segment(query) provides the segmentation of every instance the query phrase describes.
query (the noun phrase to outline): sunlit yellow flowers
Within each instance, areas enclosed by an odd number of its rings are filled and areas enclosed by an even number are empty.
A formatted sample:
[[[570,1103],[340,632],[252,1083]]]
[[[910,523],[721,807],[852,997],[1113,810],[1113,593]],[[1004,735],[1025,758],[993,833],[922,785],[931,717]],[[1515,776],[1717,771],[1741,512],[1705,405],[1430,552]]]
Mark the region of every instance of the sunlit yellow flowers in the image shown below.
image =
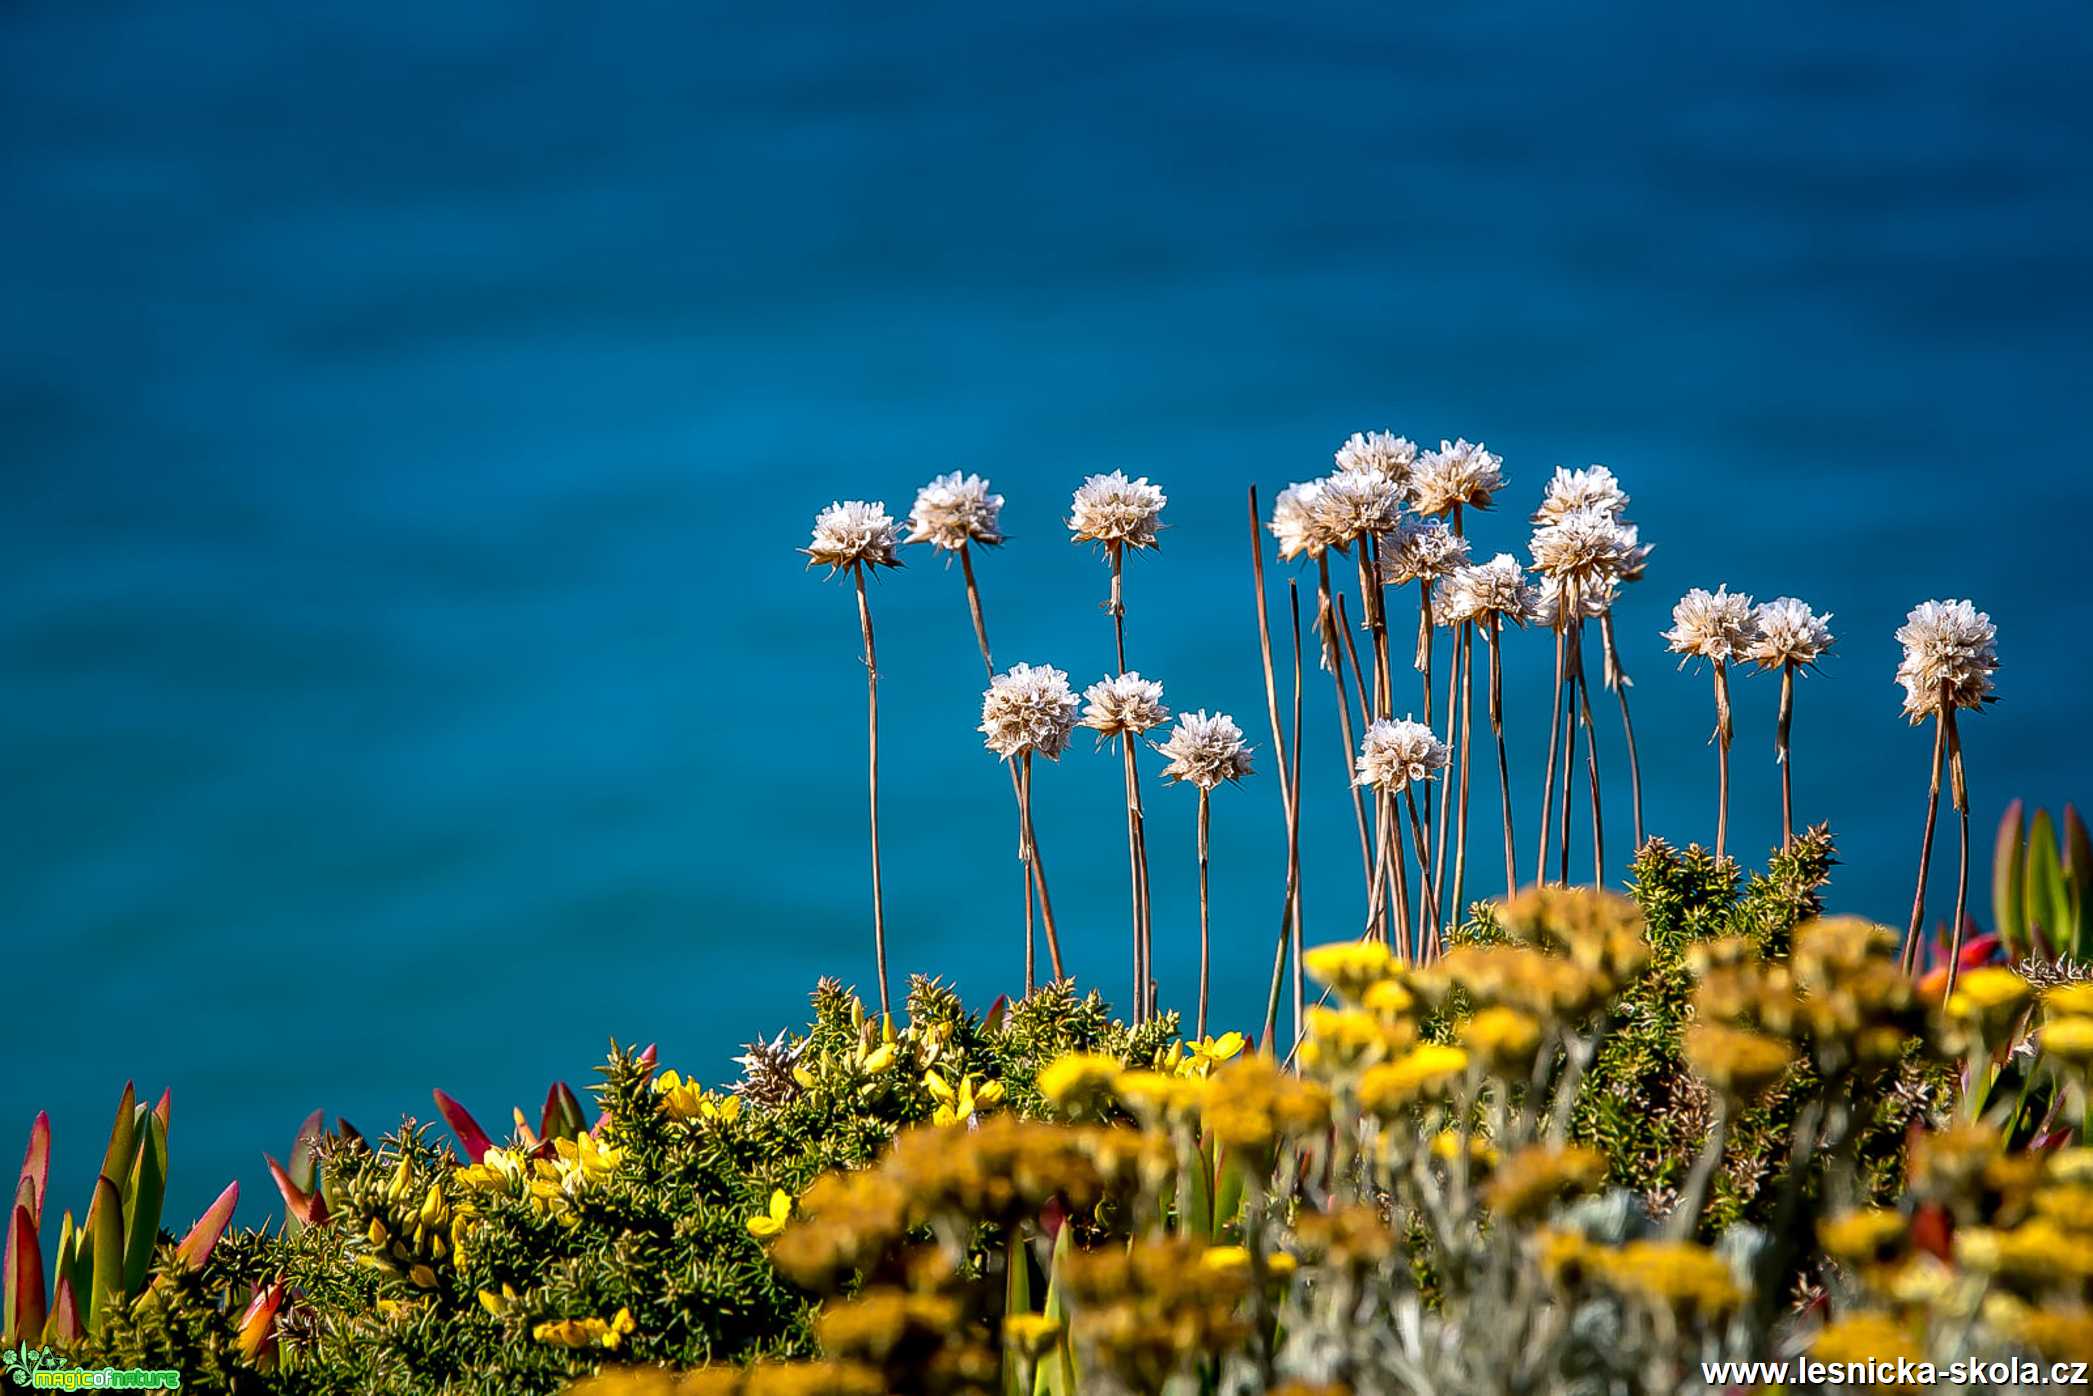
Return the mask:
[[[1634,1241],[1600,1254],[1598,1274],[1604,1283],[1621,1295],[1703,1318],[1714,1318],[1735,1308],[1745,1296],[1726,1261],[1706,1248],[1690,1242],[1662,1241]]]
[[[518,1299],[518,1295],[512,1284],[504,1282],[499,1293],[484,1288],[477,1291],[477,1298],[484,1309],[492,1316],[498,1319],[506,1317],[513,1309]]]
[[[2050,1020],[2041,1031],[2040,1046],[2046,1055],[2066,1065],[2082,1068],[2093,1063],[2093,1018],[2061,1017]]]
[[[1204,1087],[1203,1077],[1175,1075],[1161,1071],[1131,1070],[1118,1073],[1112,1090],[1123,1106],[1145,1125],[1154,1126],[1184,1122],[1196,1117]]]
[[[1752,1098],[1781,1078],[1793,1062],[1791,1047],[1783,1040],[1756,1031],[1698,1022],[1687,1029],[1684,1038],[1684,1056],[1689,1066],[1717,1089],[1735,1098]]]
[[[1406,1046],[1415,1035],[1406,1022],[1396,1027],[1361,1009],[1339,1009],[1317,1006],[1309,1008],[1306,1015],[1307,1035],[1299,1050],[1303,1067],[1321,1074],[1353,1072],[1374,1064]]]
[[[1025,1359],[1035,1361],[1053,1349],[1065,1330],[1060,1322],[1043,1314],[1017,1313],[1004,1316],[1002,1324],[1002,1337],[1006,1346]]]
[[[629,1309],[621,1307],[611,1320],[593,1318],[548,1320],[533,1326],[532,1335],[537,1341],[569,1348],[598,1347],[613,1350],[620,1348],[636,1326]]]
[[[1207,1248],[1201,1255],[1200,1263],[1202,1270],[1229,1275],[1249,1276],[1253,1269],[1251,1252],[1241,1245],[1221,1245]],[[1284,1252],[1274,1252],[1263,1256],[1262,1261],[1266,1275],[1274,1279],[1290,1278],[1298,1267],[1294,1256]]]
[[[1505,1077],[1522,1078],[1531,1072],[1542,1038],[1541,1025],[1531,1017],[1514,1009],[1499,1006],[1484,1009],[1461,1026],[1461,1042],[1492,1071]]]
[[[1954,992],[1946,999],[1945,1012],[1950,1020],[1986,1038],[1994,1039],[2010,1025],[2013,1019],[2032,997],[2032,988],[2024,978],[2010,969],[1998,966],[1984,966],[1969,971],[1961,977]]]
[[[1504,1158],[1483,1190],[1483,1201],[1495,1214],[1510,1221],[1537,1218],[1561,1200],[1594,1190],[1606,1175],[1608,1164],[1604,1154],[1579,1146],[1530,1145]]]
[[[1181,1074],[1204,1077],[1215,1067],[1234,1058],[1244,1050],[1246,1040],[1242,1032],[1230,1031],[1217,1036],[1186,1043],[1187,1053],[1178,1069]]]
[[[742,1099],[734,1094],[719,1098],[702,1089],[696,1081],[683,1078],[673,1069],[662,1073],[653,1083],[653,1089],[661,1098],[662,1107],[671,1119],[726,1124],[738,1119]]]
[[[1349,941],[1318,946],[1303,952],[1302,967],[1310,977],[1339,993],[1358,1001],[1373,984],[1389,976],[1394,964],[1392,952],[1386,944],[1372,941]]]
[[[1442,1098],[1449,1094],[1465,1074],[1471,1061],[1468,1052],[1458,1047],[1428,1043],[1417,1046],[1397,1060],[1373,1067],[1362,1074],[1358,1086],[1358,1101],[1364,1112],[1385,1118],[1391,1117],[1411,1104]]]
[[[1121,1070],[1121,1063],[1113,1058],[1099,1054],[1078,1052],[1061,1055],[1038,1074],[1037,1087],[1046,1100],[1063,1112],[1071,1114],[1094,1110],[1110,1096],[1115,1081]]]
[[[585,1133],[572,1138],[563,1138],[554,1142],[560,1173],[575,1176],[586,1182],[598,1181],[615,1170],[622,1161],[622,1149],[600,1141],[593,1135]]]
[[[456,1170],[453,1175],[455,1181],[467,1189],[490,1192],[509,1192],[519,1190],[527,1172],[523,1156],[517,1150],[496,1147],[485,1150],[480,1163]]]
[[[924,1074],[924,1085],[937,1103],[933,1112],[933,1123],[939,1125],[963,1124],[973,1119],[978,1108],[983,1111],[992,1108],[1003,1100],[1005,1091],[1000,1081],[980,1081],[979,1076],[962,1076],[957,1089],[944,1076],[934,1071]]]
[[[1901,1249],[1906,1230],[1905,1218],[1893,1211],[1869,1208],[1846,1212],[1820,1222],[1818,1228],[1819,1239],[1827,1253],[1840,1260],[1857,1265],[1878,1264],[1893,1258]]]
[[[783,1189],[775,1189],[772,1194],[766,1212],[750,1216],[745,1223],[748,1233],[759,1239],[773,1238],[783,1232],[792,1215],[793,1199]]]
[[[2051,1017],[2093,1017],[2093,981],[2082,981],[2057,986],[2045,991],[2042,1001],[2045,1009]]]
[[[1828,1324],[1817,1333],[1810,1345],[1811,1355],[1819,1361],[1839,1364],[1874,1362],[1894,1364],[1900,1361],[1917,1362],[1924,1356],[1907,1326],[1886,1312],[1863,1311],[1846,1315]]]

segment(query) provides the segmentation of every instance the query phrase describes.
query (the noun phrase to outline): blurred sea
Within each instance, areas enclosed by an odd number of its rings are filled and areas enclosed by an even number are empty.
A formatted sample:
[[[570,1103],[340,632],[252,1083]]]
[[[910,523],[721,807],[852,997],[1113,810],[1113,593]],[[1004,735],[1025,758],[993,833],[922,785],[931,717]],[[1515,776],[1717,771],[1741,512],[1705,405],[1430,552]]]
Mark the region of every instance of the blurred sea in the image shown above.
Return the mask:
[[[1836,614],[1839,654],[1802,686],[1796,737],[1800,811],[1840,832],[1835,904],[1900,923],[1908,904],[1930,743],[1898,719],[1891,631],[1919,599],[1969,595],[2000,624],[2002,703],[1966,726],[1981,866],[2002,803],[2093,798],[2082,607],[2089,450],[2093,13],[2081,5],[1144,5],[1065,8],[327,3],[298,5],[18,0],[0,7],[1,314],[0,781],[8,1006],[0,1014],[0,1148],[44,1105],[57,1119],[59,1184],[79,1206],[122,1080],[175,1090],[173,1210],[187,1217],[231,1174],[267,1201],[262,1161],[316,1105],[379,1130],[445,1086],[492,1124],[591,1067],[613,1035],[718,1080],[737,1044],[795,1021],[818,974],[870,981],[857,624],[848,589],[805,574],[793,550],[831,498],[908,499],[933,472],[980,469],[1007,495],[1011,545],[980,564],[997,659],[1054,662],[1087,683],[1111,662],[1103,566],[1060,527],[1082,475],[1122,466],[1170,492],[1165,546],[1129,567],[1129,662],[1166,682],[1172,704],[1237,713],[1267,769],[1215,798],[1217,1018],[1250,1023],[1269,961],[1284,858],[1244,554],[1243,490],[1316,475],[1352,429],[1486,438],[1514,480],[1477,544],[1515,551],[1550,468],[1603,460],[1621,473],[1656,562],[1621,608],[1654,830],[1681,843],[1713,835],[1709,681],[1669,663],[1656,632],[1690,584],[1799,595]],[[984,1005],[1019,968],[1009,788],[974,734],[980,677],[958,575],[918,555],[879,586],[888,907],[896,971],[940,971]],[[1082,743],[1038,777],[1039,823],[1076,972],[1125,998],[1119,766]],[[1305,854],[1312,936],[1345,934],[1360,914],[1356,856],[1322,679],[1310,675]],[[1149,785],[1161,977],[1178,1003],[1195,965],[1192,794]],[[1741,678],[1735,842],[1754,851],[1776,837],[1771,681]],[[1514,788],[1530,850],[1547,643],[1513,645]],[[1602,707],[1616,852],[1628,851],[1617,725]]]

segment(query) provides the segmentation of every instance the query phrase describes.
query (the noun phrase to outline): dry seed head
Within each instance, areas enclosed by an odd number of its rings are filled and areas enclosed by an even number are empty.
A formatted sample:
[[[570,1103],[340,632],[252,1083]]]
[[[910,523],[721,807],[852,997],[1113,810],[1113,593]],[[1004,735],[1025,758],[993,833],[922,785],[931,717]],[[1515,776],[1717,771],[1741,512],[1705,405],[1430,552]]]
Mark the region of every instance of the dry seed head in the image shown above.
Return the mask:
[[[1335,541],[1323,519],[1318,505],[1325,481],[1318,480],[1291,484],[1277,498],[1268,527],[1277,541],[1280,558],[1290,560],[1304,553],[1312,558],[1319,558]]]
[[[1608,467],[1596,465],[1574,471],[1558,466],[1546,487],[1542,504],[1533,517],[1535,525],[1555,523],[1568,514],[1585,509],[1596,509],[1617,519],[1621,518],[1630,497],[1620,489],[1617,479]]]
[[[1487,450],[1481,442],[1471,443],[1462,438],[1451,442],[1442,439],[1439,449],[1419,456],[1410,477],[1409,496],[1413,508],[1422,515],[1446,515],[1459,506],[1488,510],[1495,493],[1506,485],[1501,457]]]
[[[1967,600],[1929,601],[1912,610],[1894,636],[1905,649],[1895,677],[1907,692],[1902,710],[1915,725],[1942,710],[1943,698],[1955,708],[1979,709],[1994,699],[1992,677],[1998,666],[1995,625]]]
[[[1402,504],[1401,489],[1385,476],[1366,470],[1341,471],[1323,480],[1312,501],[1317,521],[1332,546],[1342,549],[1363,538],[1387,533],[1396,528]]]
[[[1407,718],[1399,720],[1377,719],[1365,732],[1356,764],[1355,784],[1393,794],[1407,788],[1411,783],[1429,780],[1447,767],[1450,753],[1448,747],[1425,725]]]
[[[1469,544],[1465,538],[1454,534],[1445,523],[1437,519],[1419,520],[1404,519],[1387,539],[1381,555],[1382,580],[1394,586],[1416,581],[1431,583],[1450,577],[1469,562]]]
[[[1748,657],[1765,670],[1792,665],[1800,670],[1812,667],[1832,646],[1833,636],[1829,628],[1830,612],[1820,617],[1805,603],[1793,597],[1781,597],[1758,606],[1756,613],[1757,635],[1748,648]]]
[[[1030,751],[1056,760],[1066,746],[1070,732],[1076,724],[1079,704],[1069,685],[1066,672],[1052,667],[1019,663],[994,677],[984,695],[980,731],[986,735],[985,746],[1007,760]]]
[[[1635,530],[1603,509],[1589,507],[1570,511],[1536,529],[1529,543],[1535,570],[1578,597],[1604,590],[1608,585],[1637,573],[1647,555],[1640,547]]]
[[[936,477],[919,490],[910,513],[908,543],[927,543],[940,550],[955,551],[971,543],[994,547],[1005,541],[998,524],[1004,496],[990,493],[987,480],[977,475],[954,472]]]
[[[1130,480],[1122,471],[1089,476],[1074,493],[1068,526],[1075,542],[1094,541],[1115,547],[1150,548],[1157,546],[1160,512],[1168,501],[1163,491],[1143,477]]]
[[[1352,434],[1335,453],[1334,460],[1337,472],[1362,471],[1382,476],[1401,490],[1409,484],[1418,459],[1418,448],[1414,442],[1386,431]]]
[[[1711,593],[1701,588],[1691,589],[1673,608],[1673,628],[1665,633],[1670,649],[1689,660],[1697,657],[1719,662],[1742,659],[1758,638],[1757,620],[1750,595],[1729,593],[1724,586]]]
[[[810,566],[829,566],[831,574],[855,566],[898,567],[897,546],[899,541],[896,523],[887,513],[883,503],[854,500],[835,502],[818,513],[809,545],[801,550],[810,559]]]
[[[1162,774],[1166,780],[1191,783],[1209,792],[1225,781],[1233,782],[1251,773],[1251,751],[1238,724],[1226,714],[1208,714],[1204,710],[1180,716],[1168,738],[1154,749],[1169,760]]]
[[[1492,618],[1521,627],[1538,619],[1540,596],[1513,554],[1498,553],[1487,563],[1460,566],[1438,584],[1434,604],[1435,615],[1454,623],[1473,621],[1487,624]]]
[[[1144,732],[1169,720],[1169,711],[1163,702],[1163,688],[1160,682],[1144,679],[1137,670],[1103,678],[1086,689],[1082,725],[1098,731],[1100,742],[1116,737],[1126,737]]]

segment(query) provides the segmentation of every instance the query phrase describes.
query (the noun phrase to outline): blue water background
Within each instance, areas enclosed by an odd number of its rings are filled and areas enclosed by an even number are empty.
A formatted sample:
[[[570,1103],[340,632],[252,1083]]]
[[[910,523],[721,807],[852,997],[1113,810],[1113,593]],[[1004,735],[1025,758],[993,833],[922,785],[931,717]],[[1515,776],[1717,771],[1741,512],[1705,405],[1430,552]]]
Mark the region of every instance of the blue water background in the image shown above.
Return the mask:
[[[935,471],[980,469],[1007,495],[1011,546],[980,563],[996,653],[1098,677],[1111,662],[1103,566],[1060,523],[1082,475],[1119,466],[1163,483],[1172,530],[1128,575],[1130,659],[1183,706],[1237,713],[1264,769],[1215,798],[1217,1018],[1257,1016],[1284,861],[1248,587],[1242,492],[1316,475],[1352,429],[1485,438],[1509,464],[1506,506],[1474,527],[1483,551],[1521,548],[1524,516],[1555,463],[1613,465],[1658,556],[1621,608],[1654,830],[1680,842],[1713,835],[1709,682],[1670,663],[1656,633],[1690,584],[1799,595],[1836,614],[1839,654],[1803,685],[1797,731],[1800,810],[1839,829],[1836,905],[1900,923],[1907,911],[1930,742],[1898,719],[1891,631],[1919,599],[1970,595],[2000,624],[2002,703],[1966,725],[1980,859],[2003,803],[2092,797],[2082,576],[2089,473],[2089,11],[2077,5],[914,6],[234,4],[19,0],[0,9],[0,174],[6,205],[0,337],[0,733],[7,1002],[0,1014],[0,1144],[49,1106],[64,1197],[79,1206],[121,1081],[175,1090],[175,1211],[190,1216],[228,1176],[267,1199],[262,1161],[314,1106],[384,1129],[443,1085],[496,1125],[561,1075],[584,1085],[612,1035],[718,1080],[737,1044],[796,1021],[819,974],[870,984],[857,622],[848,590],[804,573],[793,549],[831,498],[908,498]],[[978,1003],[1013,987],[1020,957],[1009,788],[973,732],[981,680],[957,575],[916,554],[879,586],[889,923],[896,969],[947,975]],[[1124,998],[1120,768],[1082,745],[1038,777],[1039,820],[1076,973]],[[1361,893],[1326,689],[1310,674],[1305,851],[1312,936],[1353,930]],[[1177,1004],[1193,974],[1193,795],[1150,786],[1159,974]],[[1734,839],[1753,852],[1776,835],[1772,682],[1740,678]],[[1509,702],[1524,848],[1531,849],[1546,641],[1514,644]],[[1616,852],[1628,844],[1617,729],[1602,708]],[[1488,774],[1476,788],[1482,889],[1493,867]]]

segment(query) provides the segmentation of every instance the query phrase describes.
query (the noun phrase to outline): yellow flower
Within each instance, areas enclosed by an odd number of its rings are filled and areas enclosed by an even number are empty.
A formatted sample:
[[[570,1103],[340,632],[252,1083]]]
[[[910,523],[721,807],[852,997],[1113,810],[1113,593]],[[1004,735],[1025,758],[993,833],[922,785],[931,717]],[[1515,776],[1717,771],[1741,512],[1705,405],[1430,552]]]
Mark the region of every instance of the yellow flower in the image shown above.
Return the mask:
[[[1387,1119],[1412,1103],[1447,1096],[1469,1067],[1469,1055],[1463,1048],[1429,1043],[1417,1046],[1398,1060],[1368,1069],[1360,1078],[1358,1092],[1361,1109]]]
[[[1818,1223],[1818,1236],[1826,1252],[1838,1259],[1853,1264],[1873,1264],[1889,1260],[1901,1249],[1906,1230],[1905,1219],[1898,1212],[1869,1208],[1846,1212]]]
[[[653,1081],[653,1089],[661,1098],[662,1109],[674,1120],[688,1120],[699,1116],[704,1092],[695,1081],[686,1081],[674,1068],[663,1072]]]
[[[1387,977],[1393,968],[1393,955],[1388,945],[1375,941],[1348,941],[1314,947],[1303,953],[1302,968],[1312,978],[1330,988],[1357,1001],[1376,982]]]
[[[1187,1043],[1188,1055],[1178,1069],[1181,1074],[1205,1076],[1215,1067],[1232,1059],[1241,1053],[1247,1042],[1241,1032],[1229,1031],[1217,1037],[1207,1037],[1201,1040]]]
[[[1495,1167],[1498,1161],[1498,1152],[1487,1140],[1473,1135],[1465,1136],[1454,1130],[1442,1130],[1434,1138],[1430,1147],[1433,1158],[1450,1165],[1460,1157],[1464,1147],[1472,1170],[1486,1170]]]
[[[1005,1315],[1001,1326],[1004,1344],[1025,1358],[1035,1361],[1053,1349],[1060,1339],[1064,1330],[1060,1322],[1043,1314],[1019,1313]]]
[[[2043,1007],[2053,1017],[2093,1017],[2093,981],[2081,981],[2057,986],[2046,991],[2043,996]]]
[[[417,1264],[410,1269],[408,1276],[411,1283],[420,1288],[435,1288],[438,1278],[432,1268],[425,1264]]]
[[[1229,1275],[1248,1276],[1251,1270],[1252,1256],[1248,1249],[1239,1245],[1222,1245],[1206,1248],[1199,1261],[1203,1270]],[[1274,1252],[1262,1257],[1267,1276],[1276,1279],[1290,1278],[1297,1270],[1297,1263],[1293,1255],[1283,1252]]]
[[[600,1141],[593,1135],[584,1133],[571,1138],[557,1139],[554,1144],[558,1160],[558,1171],[564,1179],[572,1178],[585,1183],[598,1181],[612,1173],[622,1161],[622,1149]]]
[[[791,1196],[781,1189],[775,1189],[770,1199],[767,1212],[749,1217],[746,1222],[747,1231],[753,1236],[760,1239],[775,1237],[784,1230],[791,1215],[793,1203]]]
[[[517,1151],[494,1146],[485,1152],[480,1163],[455,1170],[453,1176],[456,1182],[468,1190],[490,1192],[516,1191],[526,1175],[524,1160]]]
[[[1132,1070],[1119,1073],[1114,1082],[1113,1091],[1122,1104],[1146,1125],[1152,1126],[1183,1120],[1196,1113],[1202,1089],[1202,1078],[1178,1076],[1151,1070]]]
[[[1609,1166],[1605,1155],[1581,1146],[1530,1145],[1504,1159],[1483,1189],[1482,1199],[1492,1212],[1510,1221],[1537,1217],[1564,1198],[1593,1190],[1603,1179]]]
[[[1740,1098],[1754,1097],[1785,1075],[1794,1058],[1786,1041],[1754,1031],[1699,1022],[1687,1029],[1684,1039],[1684,1056],[1689,1066],[1720,1090]]]
[[[892,1042],[884,1042],[864,1056],[862,1063],[863,1070],[870,1075],[882,1074],[893,1065],[896,1057],[895,1047]]]
[[[1906,1326],[1885,1312],[1864,1311],[1847,1315],[1824,1326],[1811,1341],[1810,1352],[1817,1360],[1829,1363],[1864,1363],[1871,1360],[1892,1365],[1901,1360],[1916,1363],[1923,1359],[1923,1353]]]
[[[1530,1074],[1541,1040],[1541,1027],[1533,1018],[1514,1009],[1498,1006],[1484,1009],[1463,1025],[1460,1034],[1462,1042],[1483,1061],[1488,1068],[1502,1076],[1522,1078]]]
[[[1063,1112],[1070,1113],[1093,1109],[1110,1094],[1113,1084],[1122,1068],[1118,1060],[1099,1054],[1078,1052],[1061,1055],[1038,1074],[1037,1088],[1048,1101]]]
[[[2085,1362],[2093,1359],[2093,1314],[2078,1306],[2054,1309],[2034,1309],[2018,1306],[1997,1316],[2004,1321],[1997,1323],[2010,1339],[2033,1350],[2045,1358],[2061,1362]],[[1987,1319],[1993,1316],[1987,1308]]]
[[[2051,1018],[2041,1030],[2040,1047],[2044,1054],[2066,1065],[2082,1068],[2093,1062],[2093,1018],[2072,1016]]]
[[[2005,967],[1985,966],[1970,970],[1959,979],[1955,992],[1946,1000],[1945,1013],[1950,1020],[1988,1038],[1995,1037],[2007,1028],[2032,995],[2032,988],[2022,976]]]
[[[518,1297],[512,1285],[504,1283],[499,1294],[484,1288],[477,1291],[478,1300],[489,1314],[499,1319],[504,1317],[511,1311]]]
[[[1634,1241],[1601,1255],[1598,1274],[1615,1291],[1658,1305],[1711,1317],[1733,1310],[1744,1297],[1727,1263],[1707,1248],[1690,1242]]]
[[[598,1346],[613,1350],[622,1346],[625,1337],[635,1330],[635,1322],[628,1309],[621,1308],[615,1317],[608,1321],[596,1318],[546,1320],[533,1326],[532,1335],[538,1341],[571,1348]]]
[[[1405,1045],[1410,1034],[1406,1023],[1402,1031],[1394,1030],[1374,1015],[1359,1009],[1334,1009],[1318,1006],[1307,1010],[1307,1039],[1301,1044],[1301,1060],[1303,1067],[1323,1073],[1354,1071],[1379,1061],[1392,1050]]]
[[[1403,1020],[1416,1007],[1416,998],[1405,985],[1395,979],[1386,979],[1373,984],[1365,992],[1361,1003],[1364,1008],[1390,1023]]]

